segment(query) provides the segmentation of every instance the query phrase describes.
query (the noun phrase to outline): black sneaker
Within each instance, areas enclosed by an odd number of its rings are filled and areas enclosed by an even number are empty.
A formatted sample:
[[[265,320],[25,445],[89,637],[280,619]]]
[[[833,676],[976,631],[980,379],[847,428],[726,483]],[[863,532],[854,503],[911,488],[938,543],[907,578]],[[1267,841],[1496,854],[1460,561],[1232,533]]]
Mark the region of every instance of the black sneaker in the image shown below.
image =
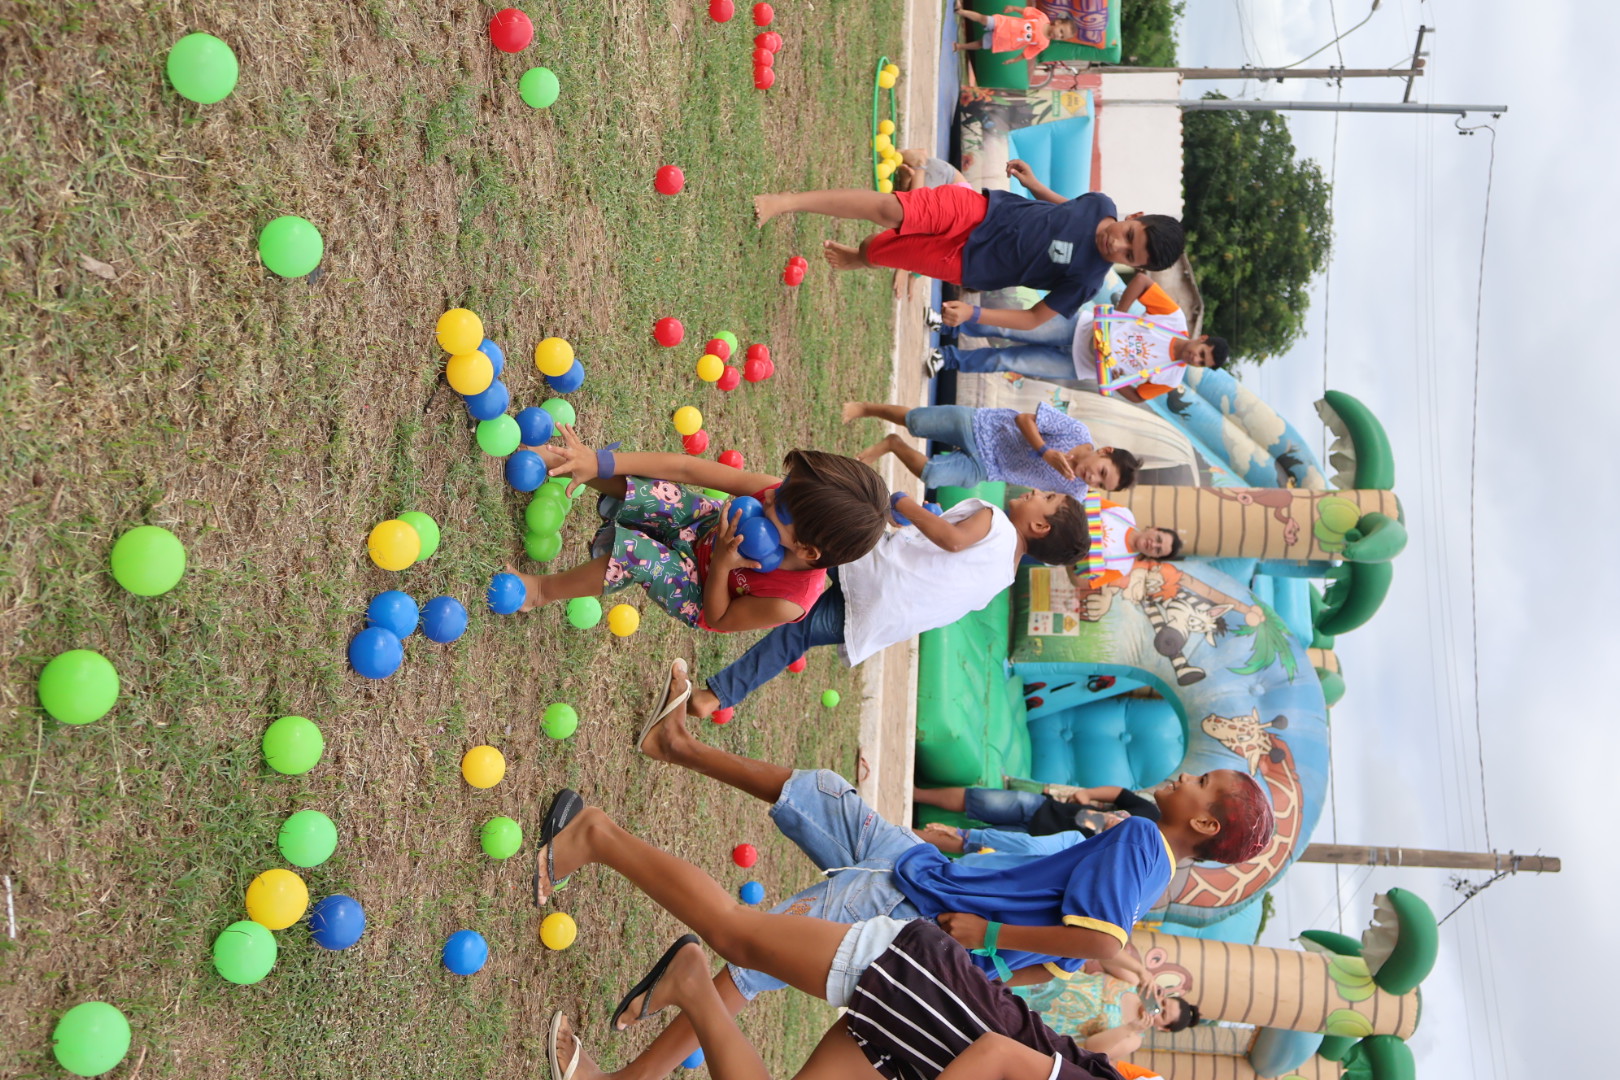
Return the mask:
[[[925,356],[924,365],[925,378],[931,379],[936,377],[945,366],[945,359],[941,349],[934,348],[929,350]]]
[[[931,330],[936,331],[941,330],[944,326],[942,316],[931,307],[924,309],[924,317],[926,326]]]

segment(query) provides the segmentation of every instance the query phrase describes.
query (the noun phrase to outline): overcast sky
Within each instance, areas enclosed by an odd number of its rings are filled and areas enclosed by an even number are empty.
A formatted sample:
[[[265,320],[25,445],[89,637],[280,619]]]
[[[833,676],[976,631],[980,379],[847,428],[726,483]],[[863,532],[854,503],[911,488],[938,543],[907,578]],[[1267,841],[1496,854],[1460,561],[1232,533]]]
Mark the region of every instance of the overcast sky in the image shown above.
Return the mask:
[[[1405,66],[1421,23],[1436,29],[1413,100],[1510,105],[1500,122],[1485,267],[1477,477],[1477,568],[1470,566],[1470,440],[1476,292],[1490,135],[1457,136],[1449,116],[1343,115],[1339,122],[1332,280],[1316,282],[1306,336],[1289,355],[1237,374],[1307,434],[1322,431],[1310,407],[1326,385],[1359,396],[1384,420],[1397,456],[1397,484],[1414,540],[1397,562],[1394,590],[1374,622],[1338,641],[1349,693],[1333,713],[1338,838],[1343,842],[1560,855],[1563,874],[1507,878],[1471,902],[1443,928],[1441,963],[1425,984],[1423,1024],[1411,1042],[1426,1077],[1534,1076],[1612,1061],[1612,987],[1606,967],[1620,957],[1614,894],[1620,883],[1603,848],[1614,828],[1620,729],[1601,676],[1615,669],[1617,588],[1605,569],[1616,519],[1611,381],[1601,356],[1614,289],[1608,271],[1617,245],[1614,129],[1608,68],[1620,19],[1609,3],[1385,0],[1370,22],[1341,43],[1348,67]],[[1328,0],[1190,0],[1179,43],[1183,65],[1289,64],[1335,37]],[[1339,926],[1331,869],[1297,866],[1278,889],[1279,915],[1265,941],[1280,945],[1304,928]],[[1397,884],[1421,893],[1441,915],[1458,901],[1443,871],[1345,871],[1344,930],[1360,933],[1374,892]],[[1333,100],[1330,84],[1293,81],[1266,85],[1187,83],[1184,97],[1216,84],[1231,96]],[[1291,113],[1298,150],[1329,168],[1335,138],[1333,114]],[[1399,101],[1398,80],[1346,80],[1344,100]],[[1337,0],[1339,27],[1348,28],[1368,13],[1363,0]],[[1478,719],[1476,709],[1471,590],[1478,584]],[[1313,839],[1331,840],[1334,824],[1326,812]],[[1331,48],[1309,65],[1338,62]]]

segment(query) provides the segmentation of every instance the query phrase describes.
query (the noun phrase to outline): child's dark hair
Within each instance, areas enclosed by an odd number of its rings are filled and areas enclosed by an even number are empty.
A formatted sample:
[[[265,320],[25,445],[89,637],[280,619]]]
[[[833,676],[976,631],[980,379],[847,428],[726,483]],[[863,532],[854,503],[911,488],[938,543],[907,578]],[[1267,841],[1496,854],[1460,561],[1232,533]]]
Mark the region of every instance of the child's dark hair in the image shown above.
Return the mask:
[[[1258,781],[1248,774],[1239,772],[1245,782],[1236,792],[1225,794],[1212,805],[1211,814],[1221,825],[1220,831],[1194,848],[1194,855],[1197,859],[1225,864],[1239,863],[1255,858],[1271,843],[1275,830],[1274,812]]]
[[[1170,538],[1170,548],[1168,553],[1162,557],[1160,561],[1171,561],[1181,559],[1184,553],[1184,545],[1180,534],[1171,529],[1162,527],[1154,527],[1149,531],[1158,531],[1167,534]]]
[[[1211,348],[1213,368],[1222,369],[1226,367],[1230,354],[1229,342],[1223,337],[1216,335],[1206,335],[1206,342]]]
[[[1082,503],[1072,496],[1065,496],[1063,503],[1047,519],[1049,530],[1044,536],[1028,539],[1026,550],[1030,556],[1045,564],[1062,566],[1073,565],[1086,557],[1090,547],[1090,537],[1087,519]]]
[[[1148,260],[1143,269],[1150,271],[1162,271],[1174,265],[1184,252],[1185,238],[1182,223],[1176,218],[1160,214],[1148,214],[1139,219],[1145,229]]]
[[[1180,1014],[1176,1020],[1166,1025],[1164,1030],[1172,1033],[1184,1030],[1199,1023],[1201,1019],[1201,1013],[1195,1004],[1183,998],[1174,998],[1181,1003]]]
[[[801,543],[818,548],[821,556],[813,565],[824,568],[850,563],[871,551],[885,531],[889,491],[874,469],[852,458],[816,450],[790,450],[783,461],[785,478],[776,495],[790,512],[796,537]]]
[[[1118,447],[1111,447],[1108,452],[1108,456],[1114,463],[1119,473],[1120,482],[1118,487],[1112,490],[1124,490],[1133,486],[1136,482],[1141,465],[1140,461],[1131,451]]]

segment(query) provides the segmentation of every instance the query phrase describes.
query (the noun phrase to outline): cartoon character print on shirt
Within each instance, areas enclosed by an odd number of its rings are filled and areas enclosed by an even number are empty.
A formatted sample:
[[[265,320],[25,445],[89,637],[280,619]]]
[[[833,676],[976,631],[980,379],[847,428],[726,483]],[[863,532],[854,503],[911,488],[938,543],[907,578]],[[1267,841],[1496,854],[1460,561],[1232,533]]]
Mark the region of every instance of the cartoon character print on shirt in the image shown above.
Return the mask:
[[[678,505],[682,500],[683,494],[680,485],[670,481],[658,480],[652,483],[648,489],[650,495],[666,508]]]

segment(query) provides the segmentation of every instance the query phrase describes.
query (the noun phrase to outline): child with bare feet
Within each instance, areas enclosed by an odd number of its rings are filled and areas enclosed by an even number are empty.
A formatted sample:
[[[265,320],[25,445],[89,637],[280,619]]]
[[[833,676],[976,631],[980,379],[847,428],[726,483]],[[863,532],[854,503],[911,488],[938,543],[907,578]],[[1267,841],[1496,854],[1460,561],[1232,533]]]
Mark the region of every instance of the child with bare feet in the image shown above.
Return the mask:
[[[849,402],[842,407],[845,424],[861,418],[877,418],[905,427],[911,434],[959,448],[928,457],[894,433],[857,456],[869,465],[890,452],[929,487],[954,486],[970,487],[986,480],[1002,481],[1083,498],[1089,486],[1116,492],[1134,484],[1140,463],[1130,451],[1113,447],[1095,447],[1086,425],[1042,401],[1034,413],[1021,413],[1009,408],[975,408],[952,405],[912,408],[888,404]]]
[[[593,452],[569,426],[563,426],[564,447],[535,447],[552,474],[571,476],[570,490],[583,482],[604,495],[598,506],[607,521],[592,546],[593,559],[565,572],[546,575],[519,574],[527,589],[524,612],[551,601],[611,594],[637,583],[668,613],[694,627],[726,633],[771,627],[803,619],[824,588],[827,569],[868,553],[883,534],[888,507],[887,487],[872,469],[850,458],[816,451],[794,450],[785,457],[786,477],[750,473],[684,454]],[[741,554],[737,523],[724,502],[690,490],[698,486],[756,499],[786,550],[777,568],[767,571]]]
[[[1171,216],[1135,214],[1121,220],[1112,200],[1098,192],[1067,200],[1039,184],[1029,189],[1040,197],[1032,200],[1003,190],[986,194],[953,185],[887,193],[849,189],[756,195],[755,217],[761,227],[780,214],[807,213],[871,222],[884,228],[855,248],[825,240],[823,253],[835,270],[877,267],[906,270],[971,289],[990,290],[1021,285],[1048,291],[1045,298],[1028,310],[969,310],[980,324],[1032,330],[1058,315],[1072,315],[1101,288],[1107,271],[1115,261],[1139,268],[1163,269],[1175,263],[1185,246],[1181,224]],[[948,308],[945,319],[951,326],[963,321],[962,313]]]

